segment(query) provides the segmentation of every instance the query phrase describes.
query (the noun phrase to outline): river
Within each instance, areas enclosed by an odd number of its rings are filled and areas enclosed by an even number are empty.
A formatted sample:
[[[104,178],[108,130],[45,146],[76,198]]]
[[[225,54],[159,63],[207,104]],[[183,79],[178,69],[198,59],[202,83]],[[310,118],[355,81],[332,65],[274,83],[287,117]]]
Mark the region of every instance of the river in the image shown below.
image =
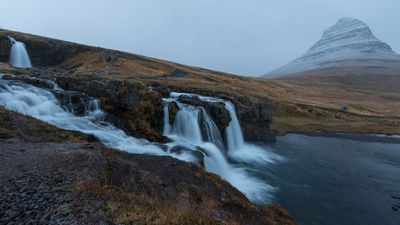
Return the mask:
[[[367,136],[363,141],[359,139],[309,136],[294,134],[278,137],[276,143],[264,145],[285,158],[281,163],[258,168],[258,176],[276,188],[273,201],[279,203],[291,213],[300,224],[309,225],[400,225],[400,143],[391,143],[371,142]]]

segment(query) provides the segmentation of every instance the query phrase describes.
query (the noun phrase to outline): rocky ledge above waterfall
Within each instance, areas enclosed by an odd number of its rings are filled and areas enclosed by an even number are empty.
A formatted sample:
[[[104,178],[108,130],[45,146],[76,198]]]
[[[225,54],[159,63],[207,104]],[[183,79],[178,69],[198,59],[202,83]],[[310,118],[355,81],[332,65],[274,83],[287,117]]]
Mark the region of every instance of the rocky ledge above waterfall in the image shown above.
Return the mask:
[[[248,97],[244,96],[231,97],[231,96],[222,95],[221,98],[232,102],[235,106],[237,115],[246,140],[249,141],[271,141],[275,140],[275,135],[273,131],[271,131],[269,125],[272,120],[272,117],[274,110],[272,103],[266,98],[262,98],[258,101],[255,101]],[[221,102],[203,101],[198,96],[191,96],[183,95],[178,98],[179,102],[195,106],[200,106],[204,108],[216,122],[216,124],[219,129],[221,134],[224,134],[226,128],[231,121],[231,117],[229,113],[225,108],[225,104]],[[170,115],[174,116],[177,111],[172,110],[172,113],[170,110]],[[171,122],[174,120],[170,118]]]
[[[231,117],[229,112],[225,109],[225,104],[221,102],[211,102],[203,101],[197,96],[191,96],[183,95],[178,98],[179,102],[190,105],[203,107],[213,119],[216,123],[217,126],[220,131],[221,134],[225,133],[225,130],[231,121]]]
[[[129,135],[147,139],[151,141],[159,142],[163,141],[162,133],[163,115],[163,108],[161,102],[162,97],[158,93],[149,91],[147,86],[140,82],[129,82],[113,80],[97,79],[95,80],[91,79],[68,77],[58,77],[57,82],[63,90],[85,93],[90,96],[101,100],[102,108],[107,114],[106,120],[112,123],[119,128],[125,130]]]

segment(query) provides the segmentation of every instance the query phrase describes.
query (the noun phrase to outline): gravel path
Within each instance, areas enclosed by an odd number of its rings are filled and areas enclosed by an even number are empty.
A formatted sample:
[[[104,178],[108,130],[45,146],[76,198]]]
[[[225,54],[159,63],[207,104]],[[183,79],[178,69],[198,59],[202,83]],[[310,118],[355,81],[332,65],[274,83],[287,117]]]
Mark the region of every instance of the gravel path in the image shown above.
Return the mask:
[[[93,143],[28,143],[20,141],[17,139],[10,139],[8,140],[0,140],[0,224],[79,224],[79,212],[73,212],[72,207],[74,199],[75,200],[73,191],[76,181],[89,175],[90,168],[96,165],[95,161],[101,156],[96,151],[90,150],[97,146]]]

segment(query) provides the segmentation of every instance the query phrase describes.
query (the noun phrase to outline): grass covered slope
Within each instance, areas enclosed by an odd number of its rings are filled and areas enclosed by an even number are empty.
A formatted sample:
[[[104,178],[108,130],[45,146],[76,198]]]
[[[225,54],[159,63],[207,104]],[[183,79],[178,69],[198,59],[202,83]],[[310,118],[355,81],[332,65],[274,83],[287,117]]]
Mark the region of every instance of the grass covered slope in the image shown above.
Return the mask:
[[[152,86],[167,88],[177,91],[192,92],[207,95],[225,97],[246,96],[255,101],[267,97],[275,106],[271,127],[280,133],[301,131],[310,132],[316,131],[339,132],[397,133],[399,133],[400,111],[398,96],[394,91],[399,82],[397,70],[391,78],[395,79],[387,82],[389,88],[383,88],[378,92],[370,88],[372,80],[368,79],[360,85],[358,81],[341,75],[331,79],[339,80],[340,82],[332,82],[328,79],[317,78],[319,73],[313,78],[306,76],[296,76],[296,79],[289,79],[270,80],[261,78],[245,77],[189,66],[143,56],[117,51],[94,47],[85,46],[36,36],[3,30],[0,30],[0,37],[11,35],[26,43],[33,62],[37,61],[41,67],[31,70],[16,70],[8,67],[3,59],[4,64],[0,62],[0,69],[3,73],[30,74],[81,78],[86,79],[105,79],[136,83],[140,82],[147,87]],[[53,56],[54,48],[61,59],[57,65],[41,60]],[[31,45],[36,46],[41,46],[42,50],[37,52],[36,48],[29,49]],[[358,80],[364,80],[365,76],[358,76]],[[346,74],[338,70],[337,74]],[[345,107],[345,111],[341,110]]]
[[[280,78],[275,80],[290,88],[292,96],[296,96],[297,105],[303,108],[297,112],[304,114],[297,116],[293,116],[293,113],[287,111],[284,106],[280,115],[272,126],[279,130],[296,131],[304,131],[300,127],[311,130],[319,129],[334,132],[382,133],[391,134],[398,134],[400,130],[400,64],[399,67],[385,68],[352,67],[336,68],[331,68],[309,71],[290,76]]]
[[[68,131],[62,130],[29,117],[0,108],[0,192],[0,224],[11,222],[27,224],[28,222],[39,223],[78,224],[191,224],[295,224],[289,215],[277,205],[259,206],[251,203],[237,190],[217,176],[206,172],[197,166],[168,157],[137,155],[106,148],[91,137]]]

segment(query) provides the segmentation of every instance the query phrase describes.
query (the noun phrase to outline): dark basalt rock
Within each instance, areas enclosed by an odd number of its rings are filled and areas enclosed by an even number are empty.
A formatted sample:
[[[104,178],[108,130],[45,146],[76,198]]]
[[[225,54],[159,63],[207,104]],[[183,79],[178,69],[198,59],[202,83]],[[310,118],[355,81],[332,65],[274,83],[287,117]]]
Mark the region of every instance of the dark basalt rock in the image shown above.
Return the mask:
[[[113,62],[117,60],[117,58],[111,54],[107,52],[102,52],[98,58],[100,61],[109,62]]]
[[[11,46],[11,44],[7,36],[0,35],[0,61],[3,62],[8,62],[9,58],[9,53]]]
[[[203,107],[213,119],[217,126],[220,131],[221,134],[224,134],[226,128],[229,124],[231,120],[231,117],[229,111],[225,109],[225,104],[221,102],[210,102],[202,101],[199,97],[195,96],[191,96],[183,95],[179,97],[179,102],[190,105]]]
[[[185,72],[180,70],[176,70],[170,74],[171,77],[182,78],[186,76],[188,74]]]
[[[2,77],[5,80],[11,80],[20,81],[25,83],[30,84],[37,87],[49,89],[52,89],[54,84],[50,83],[49,80],[42,79],[30,76],[20,75],[11,75],[7,74]]]
[[[267,98],[263,98],[257,102],[255,102],[248,97],[244,96],[239,96],[234,99],[232,99],[235,105],[238,118],[240,122],[243,133],[246,140],[251,141],[258,141],[275,140],[275,134],[271,131],[269,126],[272,119],[273,114],[274,110],[272,103]]]
[[[163,98],[168,98],[171,92],[172,91],[168,88],[164,86],[156,85],[158,86],[153,86],[151,87],[152,91],[153,91],[157,92],[161,94]]]
[[[179,106],[174,102],[173,102],[171,103],[170,103],[168,107],[169,115],[169,123],[172,124],[174,123],[176,117],[176,113],[177,114],[179,110]]]
[[[158,142],[163,142],[162,132],[163,120],[163,113],[162,98],[159,93],[150,91],[145,85],[139,82],[129,82],[113,80],[94,80],[85,78],[67,77],[59,77],[56,82],[65,90],[69,90],[86,93],[89,96],[97,98],[102,101],[102,108],[107,114],[106,120],[114,124],[119,128],[124,130],[130,135]]]
[[[10,31],[0,29],[0,62],[9,62],[9,55],[11,44],[6,36],[12,36],[18,41],[24,42],[31,59],[33,66],[38,67],[54,66],[60,64],[65,60],[74,56],[79,53],[87,51],[92,50],[90,47],[69,42],[57,40],[35,36],[27,35]]]
[[[87,105],[89,101],[89,96],[83,93],[72,91],[53,91],[53,93],[57,99],[58,99],[62,106],[70,112],[74,114],[79,116],[83,116],[86,113],[87,109]]]

